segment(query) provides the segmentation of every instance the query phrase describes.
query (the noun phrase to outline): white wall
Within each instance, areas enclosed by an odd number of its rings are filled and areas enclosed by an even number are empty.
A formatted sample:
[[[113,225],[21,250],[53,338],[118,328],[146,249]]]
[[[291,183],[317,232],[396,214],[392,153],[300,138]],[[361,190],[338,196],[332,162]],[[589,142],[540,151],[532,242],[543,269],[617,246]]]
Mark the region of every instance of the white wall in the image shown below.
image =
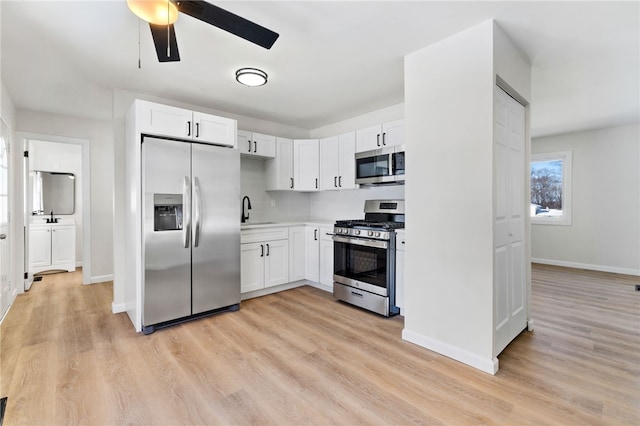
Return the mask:
[[[18,110],[17,114],[16,131],[63,137],[85,139],[90,141],[91,204],[90,208],[91,214],[90,224],[83,224],[91,228],[91,241],[90,245],[91,255],[91,262],[90,269],[92,282],[111,279],[113,272],[113,178],[113,139],[112,126],[110,122],[86,119],[32,111]]]
[[[532,153],[572,151],[572,224],[568,226],[533,224],[531,242],[533,261],[582,268],[640,275],[640,126],[636,124],[617,127],[537,138],[532,140]]]
[[[29,144],[29,171],[33,172],[34,170],[67,173],[73,173],[75,177],[75,191],[74,200],[75,206],[74,213],[69,215],[61,215],[54,212],[54,216],[73,220],[76,226],[76,263],[82,264],[83,258],[83,216],[82,193],[83,182],[82,169],[82,149],[81,145],[67,144],[47,141],[31,140]],[[33,222],[40,222],[44,221],[44,216],[34,216],[31,218]],[[32,187],[27,190],[29,197],[32,197]]]
[[[377,110],[376,110],[335,123],[330,124],[310,131],[310,138],[322,138],[334,136],[364,128],[385,122],[398,120],[404,118],[404,104],[401,103]]]
[[[493,97],[496,73],[526,96],[530,91],[529,72],[523,77],[517,76],[523,66],[523,60],[493,21],[487,21],[411,54],[405,56],[405,107],[407,166],[406,200],[407,216],[405,288],[405,326],[403,338],[490,373],[496,373],[497,361],[493,353],[493,133]]]
[[[241,196],[249,196],[251,203],[253,209],[249,211],[249,223],[269,221],[278,221],[283,222],[304,220],[308,219],[310,214],[309,205],[309,194],[300,192],[278,191],[265,191],[265,162],[262,160],[244,157],[241,157]]]

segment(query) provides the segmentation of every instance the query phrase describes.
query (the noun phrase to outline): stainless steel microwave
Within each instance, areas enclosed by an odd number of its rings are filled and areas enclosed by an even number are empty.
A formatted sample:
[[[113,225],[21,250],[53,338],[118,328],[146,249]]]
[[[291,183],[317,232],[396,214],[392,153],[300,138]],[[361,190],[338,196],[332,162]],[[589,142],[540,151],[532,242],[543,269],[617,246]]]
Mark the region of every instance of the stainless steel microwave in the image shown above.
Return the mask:
[[[355,155],[356,184],[365,185],[398,184],[404,184],[405,166],[405,150],[404,145],[399,145],[368,151],[357,153]]]

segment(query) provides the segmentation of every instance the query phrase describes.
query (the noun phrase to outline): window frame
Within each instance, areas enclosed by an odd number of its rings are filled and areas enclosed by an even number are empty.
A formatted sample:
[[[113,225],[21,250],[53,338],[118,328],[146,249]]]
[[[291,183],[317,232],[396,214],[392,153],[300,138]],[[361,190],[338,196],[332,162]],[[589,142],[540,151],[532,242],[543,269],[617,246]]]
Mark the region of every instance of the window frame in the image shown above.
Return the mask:
[[[560,151],[556,152],[540,153],[531,154],[529,173],[529,178],[531,178],[531,163],[537,162],[559,160],[563,162],[562,193],[562,217],[532,216],[530,213],[530,220],[532,225],[557,225],[570,226],[572,223],[572,200],[571,195],[572,183],[571,179],[572,173],[572,151]],[[529,184],[529,198],[531,201],[531,184]]]

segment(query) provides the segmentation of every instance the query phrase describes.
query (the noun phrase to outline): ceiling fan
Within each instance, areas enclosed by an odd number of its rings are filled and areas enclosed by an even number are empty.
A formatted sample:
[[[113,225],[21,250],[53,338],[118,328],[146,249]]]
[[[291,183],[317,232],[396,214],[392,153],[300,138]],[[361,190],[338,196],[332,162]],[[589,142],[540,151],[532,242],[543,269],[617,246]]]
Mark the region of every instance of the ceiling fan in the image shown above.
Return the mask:
[[[279,34],[248,20],[207,2],[199,0],[194,1],[150,0],[127,0],[128,7],[135,14],[149,23],[159,62],[171,62],[180,60],[174,26],[180,12],[205,22],[267,49],[271,48],[279,36]]]

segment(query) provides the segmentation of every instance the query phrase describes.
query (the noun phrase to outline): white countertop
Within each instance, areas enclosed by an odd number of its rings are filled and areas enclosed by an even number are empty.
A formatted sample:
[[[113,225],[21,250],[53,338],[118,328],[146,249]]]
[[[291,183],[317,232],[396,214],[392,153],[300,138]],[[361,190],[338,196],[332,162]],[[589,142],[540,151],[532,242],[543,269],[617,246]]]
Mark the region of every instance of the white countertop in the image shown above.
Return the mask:
[[[46,220],[50,217],[48,216],[39,216],[36,218],[32,218],[30,222],[31,225],[75,225],[75,220],[70,218],[57,218],[54,216],[58,221],[54,223],[47,223]]]
[[[330,220],[324,219],[317,220],[313,219],[314,220],[298,221],[287,221],[279,222],[275,221],[271,222],[256,222],[252,223],[250,222],[241,224],[241,230],[257,229],[266,228],[282,227],[301,226],[309,225],[310,226],[333,226],[335,222]]]

